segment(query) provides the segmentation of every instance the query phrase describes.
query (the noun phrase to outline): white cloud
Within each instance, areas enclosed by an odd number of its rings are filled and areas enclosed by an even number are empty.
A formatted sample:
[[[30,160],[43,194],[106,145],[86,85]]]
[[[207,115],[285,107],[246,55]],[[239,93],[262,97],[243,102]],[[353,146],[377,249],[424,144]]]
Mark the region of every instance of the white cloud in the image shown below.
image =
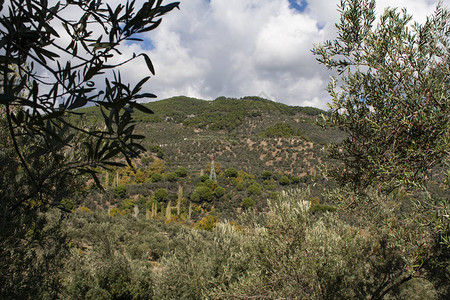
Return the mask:
[[[300,64],[308,63],[309,57],[305,56],[311,47],[311,41],[319,32],[315,20],[306,15],[295,14],[290,9],[282,12],[278,15],[271,18],[267,24],[261,28],[256,40],[256,64],[265,69],[278,71],[295,69]]]
[[[324,34],[317,26],[317,21],[305,14],[301,14],[289,8],[289,1],[251,0],[247,1],[237,0],[212,0],[209,6],[207,1],[191,0],[184,7],[182,3],[180,12],[175,12],[164,20],[155,38],[155,48],[150,54],[159,70],[153,82],[157,93],[163,98],[169,96],[167,91],[173,92],[178,84],[180,93],[187,90],[186,86],[192,90],[193,83],[202,82],[195,94],[207,99],[213,99],[222,95],[236,97],[247,95],[257,95],[264,93],[279,101],[292,104],[301,105],[318,95],[325,96],[322,92],[321,79],[311,83],[311,78],[320,79],[320,72],[311,53],[312,41]],[[171,73],[192,74],[193,64],[202,66],[191,76],[187,76],[190,80],[183,80],[178,76],[162,77]],[[173,40],[169,31],[178,33],[178,47],[169,47],[175,43],[157,41]],[[183,49],[183,55],[168,56],[168,53],[174,53],[174,48]],[[325,107],[317,100],[318,106]],[[174,69],[175,71],[164,71]]]
[[[163,21],[159,28],[146,34],[146,38],[151,39],[152,49],[143,50],[144,45],[134,43],[122,46],[121,50],[127,57],[135,53],[146,52],[155,64],[156,74],[145,86],[146,91],[157,94],[159,99],[179,95],[183,95],[207,99],[213,99],[219,96],[241,97],[247,95],[259,95],[263,93],[278,101],[292,105],[306,105],[325,108],[329,98],[325,91],[329,74],[325,67],[318,64],[310,51],[314,44],[336,37],[334,24],[338,21],[339,15],[337,11],[338,0],[309,0],[306,8],[302,13],[291,8],[288,0],[181,0],[180,11],[175,10],[163,17]],[[434,11],[437,1],[423,0],[378,0],[377,11],[382,12],[386,6],[405,7],[414,18],[421,22]],[[133,83],[150,74],[142,58],[133,63],[121,68],[122,78]],[[108,1],[112,7],[122,1]],[[143,4],[143,0],[136,2],[136,8]]]

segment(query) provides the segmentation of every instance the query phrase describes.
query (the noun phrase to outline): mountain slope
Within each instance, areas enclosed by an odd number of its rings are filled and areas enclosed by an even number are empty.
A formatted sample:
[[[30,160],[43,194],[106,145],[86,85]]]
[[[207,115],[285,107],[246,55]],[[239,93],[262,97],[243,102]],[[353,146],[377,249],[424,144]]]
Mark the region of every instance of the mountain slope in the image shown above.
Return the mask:
[[[136,111],[134,117],[137,122],[137,132],[146,136],[144,146],[159,146],[164,154],[164,159],[169,168],[185,167],[197,173],[206,168],[212,154],[214,154],[217,162],[225,168],[236,167],[247,172],[258,173],[268,170],[300,177],[315,174],[316,168],[325,158],[321,150],[330,142],[335,142],[342,138],[342,133],[336,130],[324,130],[316,124],[316,119],[325,111],[310,107],[294,107],[257,97],[246,97],[239,99],[220,97],[213,101],[209,101],[181,96],[144,104],[153,111],[151,115]],[[95,107],[78,110],[84,114],[84,119],[89,122],[102,119],[101,115]]]

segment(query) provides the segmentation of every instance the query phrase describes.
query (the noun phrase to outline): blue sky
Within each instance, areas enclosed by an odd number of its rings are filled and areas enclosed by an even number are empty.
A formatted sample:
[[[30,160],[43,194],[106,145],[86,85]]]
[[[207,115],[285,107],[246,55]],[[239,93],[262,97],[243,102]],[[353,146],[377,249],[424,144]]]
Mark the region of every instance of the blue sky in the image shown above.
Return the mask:
[[[308,5],[308,2],[305,0],[289,0],[290,6],[290,8],[297,10],[299,12],[304,12]]]
[[[180,10],[175,10],[164,17],[162,23],[158,29],[144,35],[145,42],[141,44],[134,43],[126,45],[122,50],[125,55],[133,53],[146,52],[154,63],[156,74],[145,86],[148,92],[155,93],[159,99],[180,95],[212,100],[220,96],[241,97],[248,95],[265,95],[272,100],[292,105],[326,108],[329,97],[325,90],[331,74],[326,68],[318,64],[310,51],[316,43],[335,38],[336,34],[334,24],[340,19],[337,10],[338,0],[180,0]],[[438,0],[377,0],[377,10],[380,14],[386,6],[405,7],[420,23],[434,11]],[[142,60],[123,68],[123,77],[132,82],[137,82],[149,73]],[[143,0],[136,0],[136,6],[142,5]],[[109,0],[112,4],[122,2],[119,0]]]

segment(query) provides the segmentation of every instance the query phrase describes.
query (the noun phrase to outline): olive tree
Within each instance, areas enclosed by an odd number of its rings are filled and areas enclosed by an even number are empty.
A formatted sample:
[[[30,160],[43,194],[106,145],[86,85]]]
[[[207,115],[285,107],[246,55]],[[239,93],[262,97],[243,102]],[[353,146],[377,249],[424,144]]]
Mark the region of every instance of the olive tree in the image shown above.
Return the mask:
[[[402,252],[411,259],[389,284],[381,285],[377,294],[381,297],[390,290],[421,274],[432,280],[444,299],[450,294],[448,269],[449,255],[449,187],[448,183],[450,148],[450,42],[449,37],[450,11],[440,3],[433,14],[422,24],[413,21],[406,11],[393,8],[386,9],[377,22],[375,12],[375,0],[341,0],[340,7],[341,19],[336,26],[338,33],[337,38],[317,46],[312,50],[319,62],[339,74],[328,84],[328,91],[332,99],[329,112],[324,118],[326,125],[336,126],[346,133],[345,139],[331,148],[330,156],[341,161],[331,169],[329,173],[343,185],[350,186],[357,196],[339,195],[338,200],[345,203],[342,207],[369,224],[374,229],[381,224],[369,219],[372,211],[388,204],[384,210],[399,211],[391,217],[383,219],[384,226],[391,227],[392,218],[398,221],[389,234],[404,240],[413,230],[419,237],[404,244]],[[376,197],[368,196],[367,191],[380,188],[386,202],[375,201]],[[395,198],[390,202],[386,199],[389,194]]]
[[[131,112],[135,109],[148,113],[152,112],[136,100],[155,96],[141,91],[150,76],[146,76],[133,87],[123,82],[118,68],[133,60],[140,59],[145,63],[150,74],[155,72],[151,59],[144,53],[123,57],[121,53],[121,44],[141,41],[137,35],[153,30],[161,23],[161,17],[179,6],[179,1],[164,5],[162,0],[148,0],[137,10],[135,0],[123,2],[114,6],[100,0],[84,1],[0,0],[0,136],[0,196],[1,200],[0,209],[0,274],[1,298],[54,298],[57,293],[57,266],[51,268],[60,247],[66,242],[58,232],[58,222],[49,223],[44,213],[54,206],[63,208],[61,201],[79,189],[80,176],[91,173],[96,181],[95,168],[118,164],[112,159],[121,153],[128,161],[144,149],[139,142],[144,136],[135,135]],[[87,125],[80,121],[76,109],[88,105],[97,105],[103,114],[102,124]]]
[[[344,141],[333,148],[330,156],[343,160],[343,165],[333,174],[342,182],[350,182],[358,186],[367,186],[375,182],[381,182],[388,190],[403,184],[422,183],[433,168],[444,164],[449,158],[450,94],[449,9],[439,4],[434,14],[428,18],[424,24],[412,23],[412,16],[407,14],[406,10],[387,8],[377,23],[375,15],[375,0],[342,0],[340,6],[341,20],[337,25],[338,35],[336,39],[317,46],[312,50],[318,61],[339,74],[338,80],[333,78],[327,88],[332,100],[326,120],[344,131],[348,135]]]

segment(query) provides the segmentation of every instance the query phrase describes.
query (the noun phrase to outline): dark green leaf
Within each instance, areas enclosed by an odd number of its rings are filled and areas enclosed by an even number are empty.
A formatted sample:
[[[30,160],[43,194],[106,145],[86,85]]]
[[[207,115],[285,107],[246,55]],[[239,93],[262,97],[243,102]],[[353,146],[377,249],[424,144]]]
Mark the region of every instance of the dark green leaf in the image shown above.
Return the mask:
[[[137,139],[135,140],[141,139],[145,139],[145,136],[141,135],[131,135],[127,138],[133,139]]]
[[[103,160],[107,160],[116,156],[120,153],[120,150],[116,148],[112,149],[106,154],[106,155],[101,158]]]
[[[149,114],[153,114],[154,112],[148,108],[143,105],[142,105],[138,103],[130,103],[130,106],[137,109],[142,112]]]
[[[103,67],[103,63],[101,62],[97,64],[95,64],[90,68],[89,69],[86,73],[84,77],[85,82],[86,81],[89,81],[92,77],[99,73],[99,72],[102,68]]]
[[[131,41],[135,41],[142,42],[143,40],[144,39],[136,38],[128,38],[125,40]]]
[[[86,102],[88,102],[86,97],[78,96],[80,97],[76,97],[75,101],[68,107],[72,110],[80,107],[82,107],[88,103]]]
[[[157,98],[157,96],[153,94],[149,93],[145,93],[143,94],[139,94],[134,96],[133,98],[137,99],[146,98]]]
[[[0,104],[2,104],[6,105],[12,102],[16,99],[18,98],[12,95],[4,94],[0,94]]]
[[[136,143],[134,143],[130,144],[130,147],[135,148],[136,148],[145,152],[147,149],[141,145]]]
[[[134,88],[132,92],[132,94],[136,94],[147,81],[149,80],[150,76],[146,76],[148,77],[143,78]]]
[[[153,75],[155,75],[155,71],[152,63],[150,59],[147,54],[143,53],[140,55],[144,56],[144,58],[148,68]]]
[[[125,166],[125,164],[119,162],[107,161],[103,161],[102,164],[114,166],[121,167]]]
[[[39,48],[39,50],[35,49],[35,52],[38,53],[38,52],[52,60],[54,60],[54,58],[58,58],[61,57],[57,54],[47,50],[43,48]]]
[[[159,7],[157,10],[158,13],[162,15],[163,14],[165,14],[170,11],[174,9],[174,8],[178,8],[179,10],[179,6],[180,2],[176,2],[163,6]]]
[[[162,20],[163,19],[158,19],[158,20],[154,22],[151,26],[145,27],[141,29],[138,31],[136,32],[141,33],[146,32],[156,29],[160,24]]]
[[[57,111],[50,113],[43,116],[42,119],[42,120],[46,120],[55,119],[60,117],[64,115],[64,111]]]

